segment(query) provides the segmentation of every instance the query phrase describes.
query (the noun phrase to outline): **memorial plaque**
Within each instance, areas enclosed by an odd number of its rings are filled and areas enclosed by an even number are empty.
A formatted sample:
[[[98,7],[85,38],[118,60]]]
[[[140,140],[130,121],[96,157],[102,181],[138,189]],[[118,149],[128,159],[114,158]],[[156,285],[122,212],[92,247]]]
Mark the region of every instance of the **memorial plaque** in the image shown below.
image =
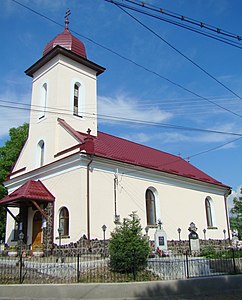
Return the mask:
[[[198,252],[196,251],[200,251],[200,246],[199,239],[190,239],[190,249],[192,252],[194,251]]]
[[[164,236],[160,236],[158,237],[159,239],[159,246],[164,246],[165,245]]]

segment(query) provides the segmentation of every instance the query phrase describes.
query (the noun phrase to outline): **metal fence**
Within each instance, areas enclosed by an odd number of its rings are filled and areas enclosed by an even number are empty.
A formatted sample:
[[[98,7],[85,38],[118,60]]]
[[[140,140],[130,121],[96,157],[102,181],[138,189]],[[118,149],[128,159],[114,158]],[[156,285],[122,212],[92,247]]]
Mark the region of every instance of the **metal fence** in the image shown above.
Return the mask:
[[[47,257],[36,257],[32,255],[9,256],[4,252],[0,257],[0,284],[26,283],[41,284],[61,283],[94,282],[120,282],[135,281],[168,280],[207,276],[213,276],[235,274],[242,272],[242,250],[227,249],[229,250],[212,253],[202,253],[198,256],[191,255],[188,251],[182,254],[172,254],[167,257],[154,257],[148,259],[147,268],[142,271],[136,272],[136,267],[134,264],[133,272],[125,274],[111,271],[109,265],[109,257],[104,257],[100,255],[90,253],[78,254],[71,256],[52,255]],[[136,261],[134,256],[133,262]]]

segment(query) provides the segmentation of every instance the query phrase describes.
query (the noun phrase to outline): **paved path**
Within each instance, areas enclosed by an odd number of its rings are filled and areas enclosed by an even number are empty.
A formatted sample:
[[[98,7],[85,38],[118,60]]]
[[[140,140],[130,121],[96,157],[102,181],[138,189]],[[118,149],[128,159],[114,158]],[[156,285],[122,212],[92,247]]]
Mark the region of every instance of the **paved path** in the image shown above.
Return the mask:
[[[224,276],[170,281],[148,282],[119,283],[107,284],[71,284],[67,285],[62,284],[36,285],[0,285],[0,299],[36,300],[73,299],[87,299],[92,300],[97,299],[102,300],[107,299],[118,300],[122,299],[131,300],[167,300],[173,299],[186,300],[192,299],[195,300],[242,300],[242,275],[232,275],[230,276]]]

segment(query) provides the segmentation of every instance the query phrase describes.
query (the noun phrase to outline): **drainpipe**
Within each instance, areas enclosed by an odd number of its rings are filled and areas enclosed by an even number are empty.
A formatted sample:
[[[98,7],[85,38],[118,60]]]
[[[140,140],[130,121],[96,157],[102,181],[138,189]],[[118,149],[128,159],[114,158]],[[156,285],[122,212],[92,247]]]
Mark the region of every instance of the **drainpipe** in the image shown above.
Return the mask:
[[[93,160],[91,157],[90,160],[87,165],[87,234],[88,242],[90,245],[90,166],[93,161]]]
[[[230,241],[230,228],[229,221],[228,212],[227,203],[227,199],[228,195],[232,194],[231,193],[231,189],[226,193],[224,194],[224,198],[225,208],[226,216],[227,226],[228,238]]]

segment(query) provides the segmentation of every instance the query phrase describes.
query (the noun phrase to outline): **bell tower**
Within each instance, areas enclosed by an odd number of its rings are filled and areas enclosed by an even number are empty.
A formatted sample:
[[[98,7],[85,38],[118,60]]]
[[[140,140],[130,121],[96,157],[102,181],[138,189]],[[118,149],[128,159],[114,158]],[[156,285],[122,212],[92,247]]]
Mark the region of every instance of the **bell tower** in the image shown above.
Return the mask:
[[[27,143],[22,155],[27,155],[26,159],[31,154],[39,158],[34,159],[35,163],[31,166],[31,162],[25,163],[32,169],[36,168],[54,161],[56,153],[76,144],[76,141],[68,137],[64,129],[59,126],[58,118],[62,119],[76,131],[86,133],[89,127],[93,136],[97,136],[97,76],[105,71],[104,68],[87,59],[85,46],[81,41],[71,34],[69,27],[69,19],[70,11],[68,10],[65,16],[65,27],[63,32],[59,34],[44,47],[43,56],[35,63],[24,72],[32,78],[32,91],[29,134]]]

